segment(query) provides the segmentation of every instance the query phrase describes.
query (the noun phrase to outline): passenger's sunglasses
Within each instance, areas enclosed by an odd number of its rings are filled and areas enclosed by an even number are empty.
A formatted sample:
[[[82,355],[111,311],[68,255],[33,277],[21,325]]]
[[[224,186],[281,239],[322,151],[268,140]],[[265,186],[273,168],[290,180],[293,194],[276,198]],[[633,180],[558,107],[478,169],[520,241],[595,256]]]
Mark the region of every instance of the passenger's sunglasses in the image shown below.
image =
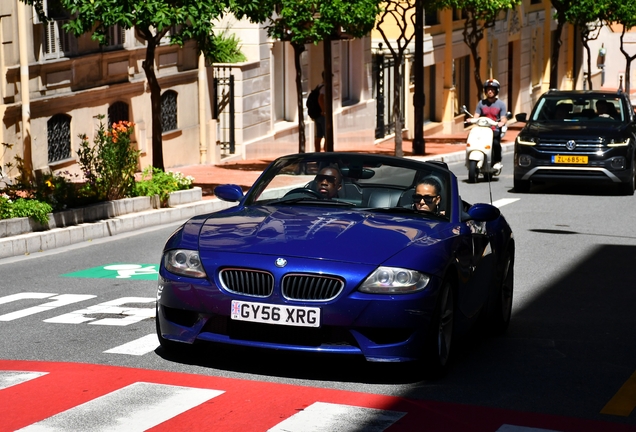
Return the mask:
[[[426,205],[430,205],[432,204],[434,200],[438,195],[427,195],[415,194],[412,196],[413,202],[414,204],[420,203],[423,199]]]
[[[319,174],[317,174],[315,179],[318,183],[323,182],[321,181],[325,180],[330,183],[335,184],[336,182],[336,177],[331,175]]]

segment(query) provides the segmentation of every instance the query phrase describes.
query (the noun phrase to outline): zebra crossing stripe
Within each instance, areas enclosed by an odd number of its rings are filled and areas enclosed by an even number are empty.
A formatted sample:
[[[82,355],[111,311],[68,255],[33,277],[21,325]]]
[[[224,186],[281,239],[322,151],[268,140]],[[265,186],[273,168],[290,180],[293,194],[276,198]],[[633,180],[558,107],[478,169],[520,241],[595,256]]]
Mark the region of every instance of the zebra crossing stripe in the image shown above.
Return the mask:
[[[407,413],[400,412],[320,402],[316,402],[273,427],[267,432],[330,432],[334,431],[347,432],[363,431],[368,432],[383,432]]]
[[[143,431],[156,426],[223,393],[222,391],[143,382],[137,382],[28,426],[19,430],[25,432],[51,432],[72,430],[76,432],[126,431],[130,432]]]
[[[117,354],[132,355],[139,356],[144,355],[153,351],[159,346],[157,335],[154,333],[105,351],[103,353]]]
[[[47,374],[49,372],[39,372],[5,371],[0,371],[0,390],[16,385],[20,384]]]

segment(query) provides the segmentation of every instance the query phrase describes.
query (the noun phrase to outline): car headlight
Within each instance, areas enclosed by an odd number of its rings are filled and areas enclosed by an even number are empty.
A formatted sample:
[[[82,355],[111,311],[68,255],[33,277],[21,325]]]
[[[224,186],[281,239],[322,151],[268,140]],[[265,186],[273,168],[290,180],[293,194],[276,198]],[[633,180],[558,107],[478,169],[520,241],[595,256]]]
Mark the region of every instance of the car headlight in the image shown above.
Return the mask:
[[[207,276],[201,263],[198,251],[183,249],[176,249],[165,252],[164,257],[164,266],[171,273],[182,276],[198,278],[204,278]]]
[[[407,269],[391,267],[378,267],[362,284],[358,290],[365,293],[384,294],[397,294],[417,292],[424,289],[428,284],[430,277],[420,272]]]
[[[625,138],[627,139],[611,139],[609,143],[608,142],[608,147],[615,147],[628,146],[630,142],[630,138]]]
[[[529,139],[524,137],[518,136],[517,139],[517,144],[521,145],[532,146],[536,145],[535,139],[533,138],[529,138]]]

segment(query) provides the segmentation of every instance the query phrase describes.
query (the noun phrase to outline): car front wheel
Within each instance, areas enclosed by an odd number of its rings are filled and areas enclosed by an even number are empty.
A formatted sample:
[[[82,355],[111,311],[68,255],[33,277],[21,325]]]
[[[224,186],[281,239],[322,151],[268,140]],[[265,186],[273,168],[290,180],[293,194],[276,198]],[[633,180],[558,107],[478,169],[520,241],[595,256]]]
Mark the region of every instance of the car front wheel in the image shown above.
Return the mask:
[[[424,358],[428,371],[434,378],[442,375],[446,372],[448,365],[454,333],[454,319],[455,303],[452,285],[449,281],[445,280],[442,286],[439,294],[435,311],[428,330],[428,336],[426,342]]]
[[[508,251],[505,256],[504,260],[497,279],[498,283],[497,296],[495,303],[495,307],[491,315],[491,327],[494,334],[503,334],[507,329],[510,323],[513,299],[514,281],[514,258],[512,253]]]
[[[620,184],[621,192],[625,195],[634,195],[636,187],[636,162],[633,161],[631,165],[631,173],[630,177],[627,182]]]
[[[529,192],[531,186],[530,181],[526,180],[520,180],[514,179],[513,181],[514,187],[514,191],[518,193],[525,193]]]

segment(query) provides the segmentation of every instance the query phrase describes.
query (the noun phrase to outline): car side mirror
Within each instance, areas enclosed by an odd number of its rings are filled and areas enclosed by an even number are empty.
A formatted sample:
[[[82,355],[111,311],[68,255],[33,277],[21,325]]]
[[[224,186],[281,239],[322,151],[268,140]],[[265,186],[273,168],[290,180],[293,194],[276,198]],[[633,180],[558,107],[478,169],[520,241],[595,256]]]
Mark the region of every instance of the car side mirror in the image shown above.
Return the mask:
[[[515,119],[520,122],[527,122],[527,113],[520,113],[515,115]]]
[[[241,200],[244,196],[243,192],[240,186],[233,184],[227,184],[225,185],[220,185],[214,188],[214,194],[220,199],[224,201],[233,202],[237,202]]]
[[[481,222],[485,222],[492,221],[498,218],[501,214],[500,210],[496,207],[492,205],[483,203],[480,203],[472,205],[467,212],[470,217],[470,219]]]

